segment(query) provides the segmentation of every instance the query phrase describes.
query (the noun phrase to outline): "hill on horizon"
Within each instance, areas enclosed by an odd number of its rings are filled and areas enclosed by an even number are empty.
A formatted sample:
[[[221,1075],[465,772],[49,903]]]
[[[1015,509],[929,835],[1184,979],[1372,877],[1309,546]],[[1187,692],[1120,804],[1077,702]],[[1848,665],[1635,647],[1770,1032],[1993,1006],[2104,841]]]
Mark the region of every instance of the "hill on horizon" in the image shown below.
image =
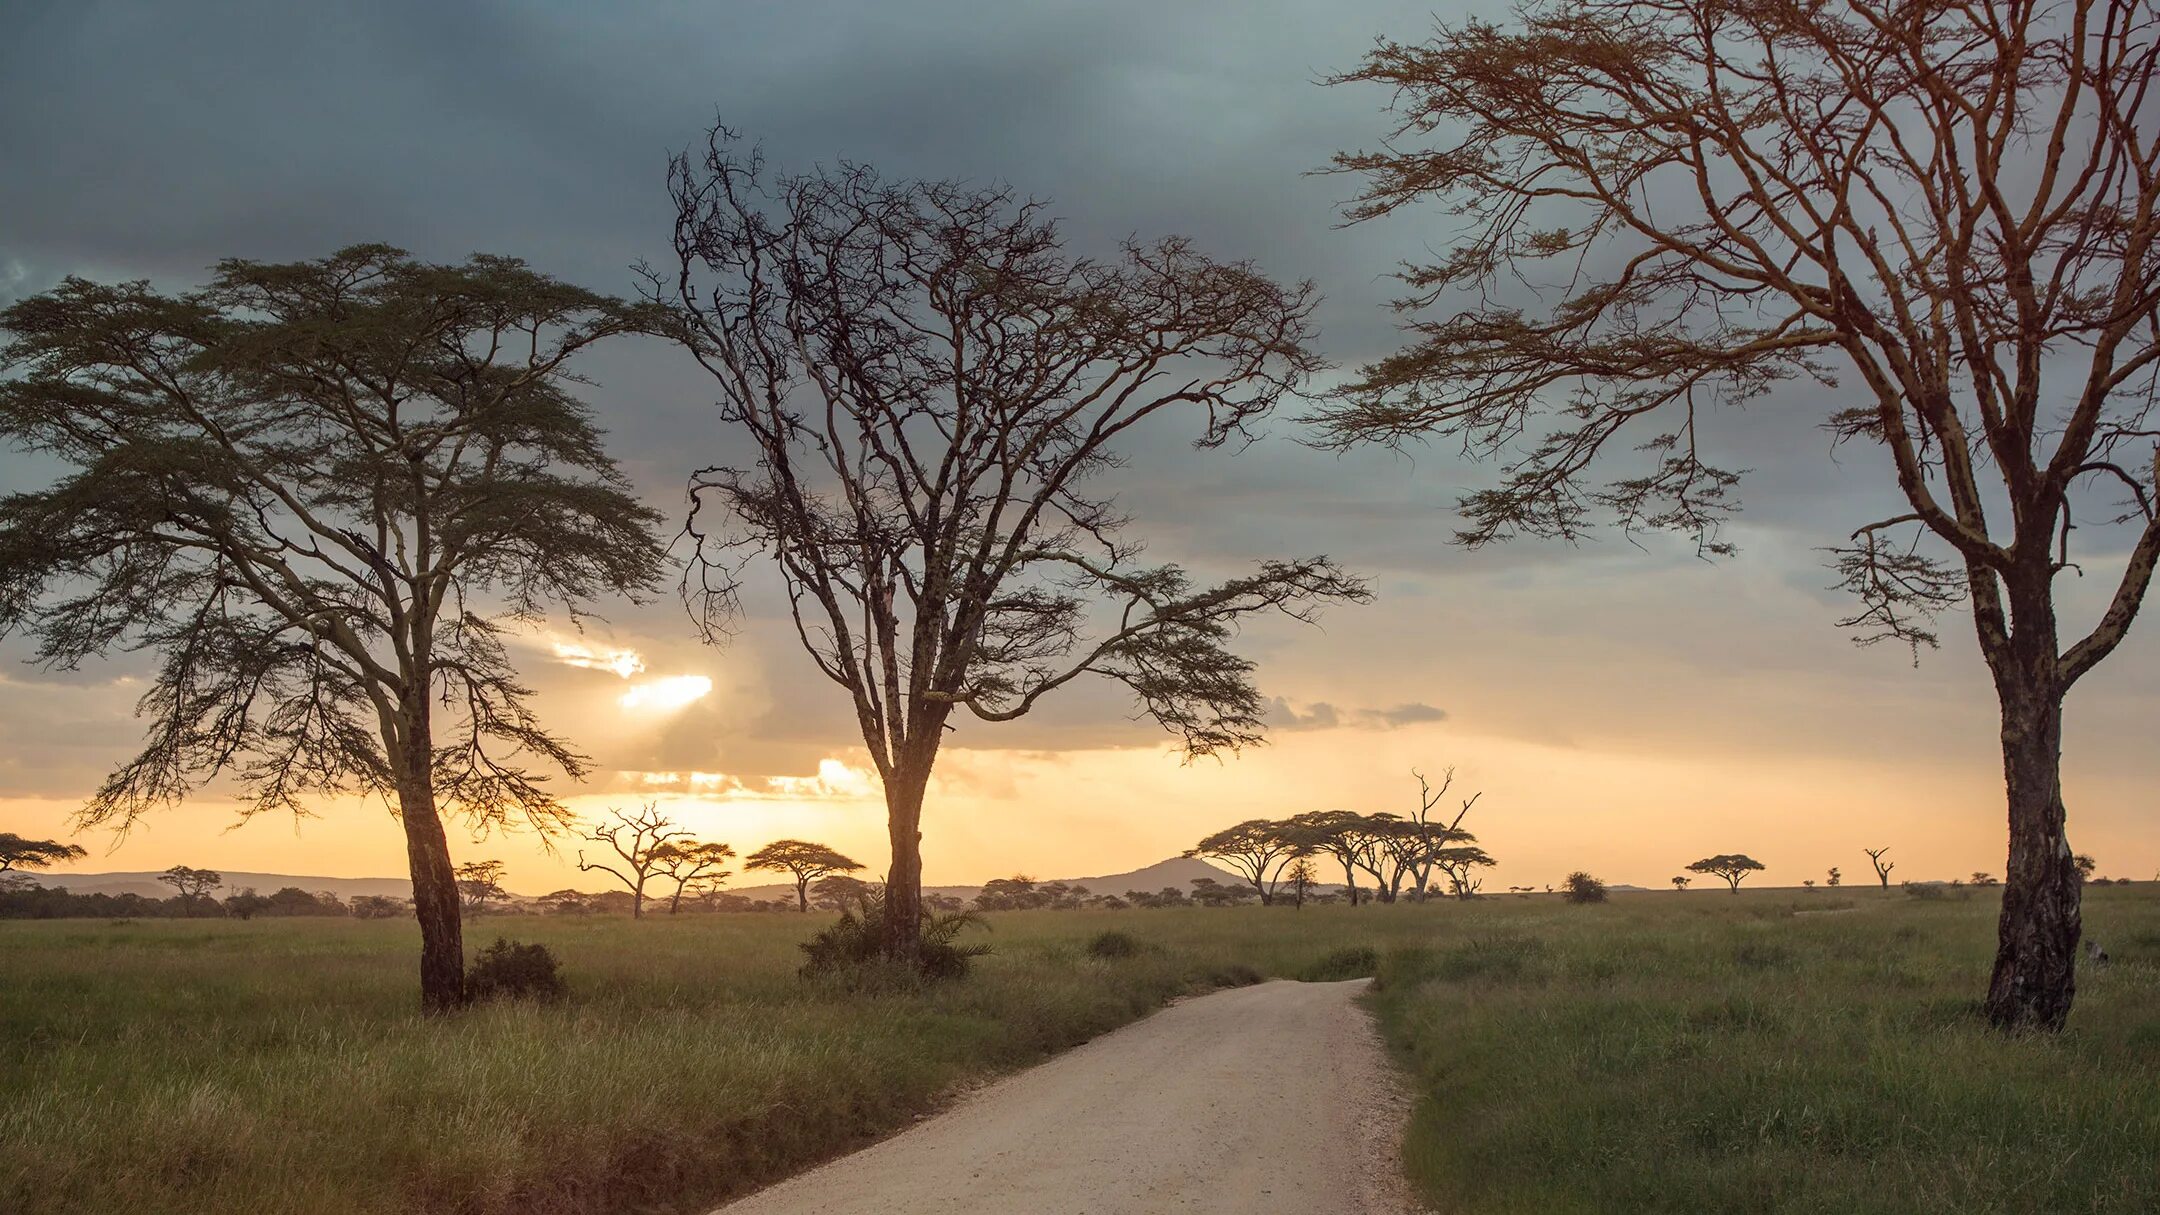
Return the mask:
[[[289,886],[315,893],[327,891],[345,900],[368,895],[403,899],[411,896],[411,881],[401,877],[335,877],[219,870],[224,878],[221,894],[250,886],[264,895]],[[1087,887],[1093,894],[1120,895],[1131,889],[1153,892],[1169,885],[1187,889],[1193,877],[1210,877],[1229,884],[1243,881],[1236,874],[1199,860],[1174,857],[1125,873],[1079,878],[1036,878],[1039,883],[1058,881]],[[156,898],[171,897],[173,888],[157,879],[156,871],[130,871],[105,873],[39,872],[30,875],[42,885],[67,889],[76,893],[134,894]],[[792,882],[727,887],[729,892],[757,899],[794,901],[795,893]],[[940,893],[971,900],[980,890],[980,885],[925,885],[925,894]],[[522,897],[538,897],[525,892],[513,892]]]

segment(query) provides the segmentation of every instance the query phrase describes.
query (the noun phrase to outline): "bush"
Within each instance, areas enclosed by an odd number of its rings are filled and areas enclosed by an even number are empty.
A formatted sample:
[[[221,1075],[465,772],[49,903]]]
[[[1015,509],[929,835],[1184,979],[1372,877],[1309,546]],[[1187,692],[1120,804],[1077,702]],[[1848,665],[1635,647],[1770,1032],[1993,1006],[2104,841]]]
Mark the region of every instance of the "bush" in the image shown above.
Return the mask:
[[[1208,976],[1212,985],[1220,987],[1237,987],[1253,985],[1264,981],[1265,976],[1251,966],[1243,963],[1231,963],[1217,968]]]
[[[1369,947],[1346,947],[1330,952],[1300,972],[1300,979],[1310,982],[1338,981],[1373,976],[1378,972],[1379,962],[1376,951]]]
[[[826,976],[860,977],[887,968],[883,950],[885,906],[882,896],[866,897],[860,912],[843,911],[838,921],[799,946],[808,957],[799,973],[806,978]],[[920,977],[935,980],[957,979],[967,975],[972,959],[992,952],[990,945],[957,943],[957,936],[969,926],[988,926],[977,913],[970,911],[936,914],[922,913],[919,956],[915,970]]]
[[[557,957],[543,944],[525,944],[498,937],[496,941],[479,952],[468,971],[467,980],[468,994],[475,1000],[502,999],[532,999],[552,1001],[565,995],[566,985],[560,974]]]
[[[1131,957],[1140,952],[1141,945],[1135,938],[1121,931],[1109,930],[1096,935],[1087,945],[1086,952],[1093,957],[1108,959]]]
[[[1608,895],[1606,883],[1585,872],[1578,871],[1568,875],[1564,882],[1563,898],[1569,904],[1591,904],[1606,902]]]

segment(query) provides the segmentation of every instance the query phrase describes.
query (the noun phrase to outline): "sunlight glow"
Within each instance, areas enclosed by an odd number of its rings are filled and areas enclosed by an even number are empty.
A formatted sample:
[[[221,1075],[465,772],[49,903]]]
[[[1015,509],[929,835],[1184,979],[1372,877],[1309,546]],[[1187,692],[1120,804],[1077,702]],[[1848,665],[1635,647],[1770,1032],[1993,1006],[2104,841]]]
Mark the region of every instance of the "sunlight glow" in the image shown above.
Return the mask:
[[[632,687],[619,698],[620,705],[627,710],[645,709],[664,710],[680,709],[710,694],[714,682],[708,677],[699,674],[667,677],[638,684]]]
[[[595,647],[579,641],[557,640],[550,643],[554,657],[565,664],[579,668],[609,671],[625,679],[646,669],[644,659],[636,650],[625,648]]]

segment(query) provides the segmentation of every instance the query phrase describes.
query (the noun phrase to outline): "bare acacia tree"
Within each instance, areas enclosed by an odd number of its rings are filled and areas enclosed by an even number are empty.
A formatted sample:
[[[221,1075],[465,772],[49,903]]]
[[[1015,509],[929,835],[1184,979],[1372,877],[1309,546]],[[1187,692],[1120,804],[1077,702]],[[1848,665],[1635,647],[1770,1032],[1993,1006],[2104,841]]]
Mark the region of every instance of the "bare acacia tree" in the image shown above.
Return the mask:
[[[64,670],[115,649],[150,650],[163,660],[137,707],[150,726],[143,752],[115,770],[79,815],[84,823],[122,826],[220,775],[237,780],[254,812],[309,813],[314,794],[357,790],[390,800],[404,832],[422,941],[421,1000],[432,1011],[464,1002],[463,928],[443,812],[462,816],[479,831],[522,823],[550,831],[564,820],[547,773],[584,774],[586,761],[540,725],[503,644],[505,627],[653,584],[665,555],[651,533],[658,517],[629,494],[588,411],[571,392],[570,360],[597,340],[640,328],[653,313],[552,280],[511,259],[478,255],[461,265],[431,265],[371,244],[300,264],[222,263],[208,288],[171,297],[140,283],[106,286],[75,279],[0,313],[0,437],[65,469],[51,487],[0,498],[0,636],[22,629],[38,638],[37,661]]]
[[[657,803],[648,801],[635,812],[610,807],[611,820],[593,824],[583,838],[607,845],[618,859],[587,862],[583,850],[577,852],[580,872],[598,871],[607,873],[623,884],[632,897],[633,919],[642,919],[646,885],[669,857],[667,850],[671,842],[686,840],[689,833],[679,829],[659,811]]]
[[[1366,220],[1433,196],[1463,220],[1459,239],[1434,263],[1409,269],[1412,346],[1370,367],[1320,419],[1335,444],[1439,433],[1505,462],[1500,484],[1464,498],[1465,542],[1582,535],[1600,510],[1626,528],[1674,528],[1714,554],[1736,476],[1707,457],[1708,419],[1793,377],[1812,381],[1832,436],[1881,449],[1905,506],[1856,529],[1836,561],[1858,599],[1860,640],[1934,645],[1933,616],[1966,601],[2000,701],[2011,853],[1988,1009],[1997,1026],[2059,1028],[2072,1004],[2079,907],[2059,778],[2064,694],[2123,641],[2160,557],[2160,465],[2153,411],[2160,358],[2160,126],[2152,112],[2160,46],[2153,0],[1856,0],[1731,4],[1716,0],[1533,0],[1507,29],[1472,20],[1417,46],[1384,41],[1346,80],[1393,87],[1400,122],[1386,146],[1337,159],[1368,182],[1350,216]],[[2075,570],[2073,539],[2097,540],[2114,583],[2106,607],[2065,645],[2054,595],[2057,576]]]
[[[1869,857],[1882,888],[1887,889],[1889,873],[1895,868],[1896,861],[1883,861],[1883,856],[1889,851],[1888,847],[1877,849],[1863,849]]]
[[[1453,818],[1443,823],[1434,820],[1431,815],[1452,787],[1456,770],[1451,766],[1444,771],[1441,785],[1435,790],[1421,771],[1413,769],[1412,774],[1420,786],[1420,808],[1406,823],[1406,830],[1394,838],[1407,853],[1405,859],[1413,884],[1413,896],[1421,901],[1426,897],[1432,873],[1442,851],[1455,845],[1474,844],[1475,835],[1460,828],[1462,820],[1482,796],[1480,791],[1463,800]],[[1466,897],[1458,881],[1453,888],[1458,897]],[[1466,873],[1467,868],[1456,871]]]
[[[672,166],[677,273],[653,287],[681,309],[684,340],[718,385],[722,419],[751,449],[748,463],[695,474],[688,532],[697,542],[684,590],[710,628],[735,608],[733,575],[744,555],[763,554],[778,564],[800,639],[820,672],[846,690],[887,801],[891,855],[885,906],[889,953],[913,959],[920,931],[920,828],[925,788],[954,713],[1007,722],[1082,675],[1115,679],[1194,756],[1233,751],[1262,737],[1261,706],[1248,663],[1227,647],[1242,618],[1273,610],[1306,620],[1321,601],[1365,598],[1365,587],[1324,558],[1264,563],[1252,574],[1208,587],[1175,566],[1143,566],[1114,505],[1090,480],[1117,465],[1116,444],[1168,414],[1190,415],[1206,448],[1236,440],[1319,365],[1309,350],[1310,287],[1281,288],[1246,264],[1211,261],[1180,239],[1130,245],[1108,262],[1070,256],[1042,205],[997,189],[885,179],[861,166],[771,180],[724,128]]]

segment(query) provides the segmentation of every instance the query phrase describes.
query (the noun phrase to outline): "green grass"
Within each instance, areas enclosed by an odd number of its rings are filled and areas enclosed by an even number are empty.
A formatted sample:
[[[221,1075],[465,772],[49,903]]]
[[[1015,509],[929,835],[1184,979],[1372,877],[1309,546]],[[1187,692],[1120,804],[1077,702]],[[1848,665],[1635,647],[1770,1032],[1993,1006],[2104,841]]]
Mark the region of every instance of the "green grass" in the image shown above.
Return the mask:
[[[2151,885],[2086,893],[2086,928],[2115,958],[2107,970],[2085,972],[2069,1032],[2009,1041],[1987,1030],[1978,1009],[1993,949],[1995,899],[1986,895],[1925,902],[1882,892],[1617,895],[1602,908],[1526,903],[1476,908],[1445,940],[1398,950],[1384,957],[1376,1006],[1420,1093],[1405,1154],[1412,1178],[1440,1209],[1491,1212],[2051,1212],[2160,1210],[2160,890]],[[1791,914],[1841,904],[1851,909],[1827,914]]]
[[[468,932],[474,948],[502,935],[546,942],[561,954],[572,992],[556,1006],[492,1006],[440,1022],[413,1013],[417,941],[408,924],[324,920],[0,923],[0,1212],[52,1212],[692,1212],[901,1126],[969,1081],[1026,1065],[1148,1012],[1174,996],[1260,975],[1334,979],[1379,966],[1376,1008],[1420,1095],[1405,1160],[1441,1210],[1555,1211],[1674,1210],[2044,1211],[2160,1210],[2160,889],[2091,890],[2087,922],[2118,961],[2085,981],[2071,1031],[2057,1040],[2002,1041],[1974,1013],[1992,944],[1992,899],[1921,901],[1873,892],[1619,895],[1602,907],[1502,898],[1465,906],[999,913],[973,978],[927,991],[849,991],[796,979],[797,943],[827,917],[730,915],[647,920],[489,917]],[[1135,938],[1129,956],[1093,957],[1088,943],[1111,929]]]

